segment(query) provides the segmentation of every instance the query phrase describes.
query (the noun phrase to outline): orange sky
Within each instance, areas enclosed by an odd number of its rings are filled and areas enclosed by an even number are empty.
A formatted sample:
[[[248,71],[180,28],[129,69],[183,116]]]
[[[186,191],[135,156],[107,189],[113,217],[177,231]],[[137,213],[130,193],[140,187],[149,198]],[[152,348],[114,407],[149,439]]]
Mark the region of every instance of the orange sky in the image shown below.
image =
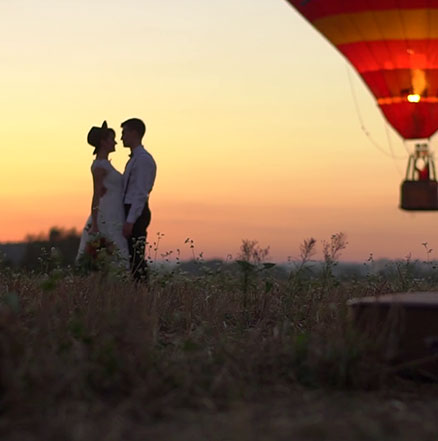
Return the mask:
[[[157,232],[165,233],[159,251],[182,249],[191,256],[183,241],[189,236],[206,258],[236,256],[242,238],[258,240],[261,246],[270,246],[272,259],[281,260],[297,256],[300,242],[311,235],[321,241],[342,230],[350,241],[342,259],[365,261],[372,252],[377,257],[402,258],[412,252],[413,257],[426,258],[422,241],[435,248],[437,213],[406,213],[398,210],[399,186],[404,174],[406,159],[396,160],[376,149],[361,130],[350,86],[349,74],[365,126],[386,153],[392,148],[397,156],[407,158],[402,141],[386,124],[368,91],[340,54],[283,0],[257,0],[210,2],[198,0],[156,2],[128,0],[86,1],[48,1],[38,5],[30,0],[0,3],[0,39],[9,43],[2,50],[0,125],[2,156],[0,168],[0,242],[22,240],[26,234],[47,231],[52,225],[81,228],[88,215],[91,197],[91,149],[85,141],[89,127],[105,120],[120,133],[120,122],[134,115],[145,120],[148,127],[145,144],[158,163],[158,175],[151,201],[153,216],[149,237],[152,242]],[[111,160],[122,171],[129,153],[119,144]]]

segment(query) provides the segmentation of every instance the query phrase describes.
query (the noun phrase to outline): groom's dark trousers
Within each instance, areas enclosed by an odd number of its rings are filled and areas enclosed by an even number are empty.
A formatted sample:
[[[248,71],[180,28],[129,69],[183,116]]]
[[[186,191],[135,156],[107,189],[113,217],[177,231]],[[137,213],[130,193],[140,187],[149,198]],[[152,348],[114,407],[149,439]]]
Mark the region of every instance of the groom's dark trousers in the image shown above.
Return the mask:
[[[149,208],[148,201],[146,201],[144,208],[140,216],[133,225],[132,235],[128,240],[128,245],[130,257],[130,263],[131,271],[135,280],[147,282],[148,280],[148,270],[147,263],[145,259],[145,250],[147,234],[147,227],[149,226],[151,219],[151,213]],[[124,204],[125,212],[125,218],[128,215],[131,205],[129,204]]]

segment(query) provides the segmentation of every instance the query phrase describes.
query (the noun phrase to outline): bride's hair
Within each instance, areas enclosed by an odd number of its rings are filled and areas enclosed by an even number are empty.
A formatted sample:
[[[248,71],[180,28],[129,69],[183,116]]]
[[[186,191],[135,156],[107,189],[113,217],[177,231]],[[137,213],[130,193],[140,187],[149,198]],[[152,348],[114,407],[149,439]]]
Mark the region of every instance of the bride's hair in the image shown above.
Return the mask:
[[[90,145],[94,147],[93,155],[97,154],[101,146],[102,141],[106,140],[110,136],[115,136],[115,132],[112,128],[108,128],[106,121],[104,121],[101,127],[92,127],[89,132],[87,136],[87,141]]]

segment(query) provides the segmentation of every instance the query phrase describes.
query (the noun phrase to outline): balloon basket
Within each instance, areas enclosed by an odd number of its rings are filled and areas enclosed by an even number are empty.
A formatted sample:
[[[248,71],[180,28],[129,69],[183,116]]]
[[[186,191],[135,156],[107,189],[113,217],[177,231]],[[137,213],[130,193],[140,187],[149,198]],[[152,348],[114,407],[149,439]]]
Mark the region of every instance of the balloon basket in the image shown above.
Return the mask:
[[[417,181],[405,180],[401,186],[401,199],[400,208],[409,211],[433,211],[438,210],[438,182],[434,180],[422,181]]]
[[[353,299],[348,302],[353,319],[353,323],[358,330],[375,344],[381,357],[385,362],[390,364],[396,372],[425,376],[438,382],[438,292],[413,292],[411,293],[401,293]]]

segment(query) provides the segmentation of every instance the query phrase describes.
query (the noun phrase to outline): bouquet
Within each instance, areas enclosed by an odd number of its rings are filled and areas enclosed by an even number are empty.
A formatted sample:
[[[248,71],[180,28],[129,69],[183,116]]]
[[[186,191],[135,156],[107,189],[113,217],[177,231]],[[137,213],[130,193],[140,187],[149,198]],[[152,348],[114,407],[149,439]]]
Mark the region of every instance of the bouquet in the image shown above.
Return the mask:
[[[113,242],[109,240],[105,237],[99,234],[92,237],[87,243],[85,247],[85,253],[93,262],[105,256],[110,256],[114,254],[116,248]]]

